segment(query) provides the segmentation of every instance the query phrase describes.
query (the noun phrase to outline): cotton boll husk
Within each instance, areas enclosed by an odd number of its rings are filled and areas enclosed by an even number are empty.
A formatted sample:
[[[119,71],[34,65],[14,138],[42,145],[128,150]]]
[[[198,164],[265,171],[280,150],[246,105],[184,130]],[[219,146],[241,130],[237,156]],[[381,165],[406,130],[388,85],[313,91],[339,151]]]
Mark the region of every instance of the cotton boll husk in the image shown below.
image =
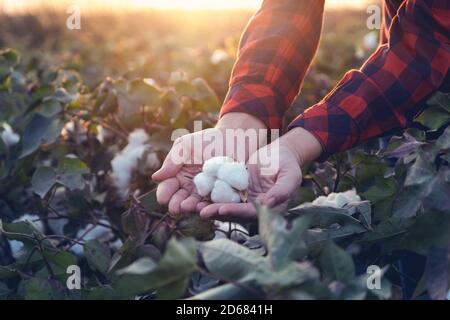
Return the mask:
[[[1,133],[1,137],[5,144],[9,147],[13,146],[19,142],[20,138],[20,136],[16,133],[14,132],[12,128],[8,123],[4,122],[2,125],[3,129],[4,129]]]
[[[234,161],[232,158],[224,156],[219,156],[221,157],[214,157],[208,160],[203,164],[202,171],[210,175],[210,176],[217,177],[218,171],[223,164],[232,162]]]
[[[204,197],[211,193],[213,189],[216,178],[209,175],[207,173],[201,172],[194,177],[193,181],[196,187],[197,193],[202,196]]]
[[[248,172],[244,163],[232,162],[227,162],[220,167],[218,171],[217,177],[227,183],[232,187],[238,190],[242,191],[247,189],[249,184],[249,176]]]
[[[217,203],[239,203],[241,199],[240,198],[239,194],[234,190],[225,182],[221,180],[216,180],[214,184],[214,187],[211,193],[211,198],[212,202]]]

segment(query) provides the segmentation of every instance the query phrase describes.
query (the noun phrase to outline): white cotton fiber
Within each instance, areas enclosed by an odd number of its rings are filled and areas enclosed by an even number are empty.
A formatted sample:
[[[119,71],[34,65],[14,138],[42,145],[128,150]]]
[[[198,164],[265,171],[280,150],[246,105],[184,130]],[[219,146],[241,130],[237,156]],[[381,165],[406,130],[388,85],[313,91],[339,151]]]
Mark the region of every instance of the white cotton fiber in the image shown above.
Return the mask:
[[[20,138],[20,136],[16,133],[14,132],[12,128],[8,123],[5,122],[2,124],[3,130],[1,133],[1,137],[5,144],[10,147],[13,146],[19,142]]]
[[[361,199],[357,194],[355,189],[352,189],[347,191],[339,193],[331,193],[327,196],[321,196],[315,199],[312,203],[313,205],[322,206],[327,206],[331,207],[340,208],[344,207],[348,203],[356,201],[360,201]]]
[[[212,189],[213,189],[216,178],[209,175],[203,172],[201,172],[195,176],[193,180],[196,187],[197,192],[199,195],[204,197],[211,193]]]
[[[242,191],[247,189],[249,184],[249,176],[248,172],[244,163],[236,162],[227,162],[222,165],[219,169],[217,175],[218,178],[225,182],[232,187],[238,190]]]
[[[96,225],[95,228],[93,224],[87,224],[85,228],[78,230],[76,237],[78,239],[82,237],[82,241],[87,241],[96,239],[104,237],[111,231],[109,227],[103,226],[104,225],[110,225],[109,221],[102,219],[98,221],[103,224],[103,225]],[[77,243],[70,248],[70,251],[78,255],[79,256],[83,256],[84,252],[83,246]]]
[[[149,145],[145,144],[148,141],[149,137],[143,129],[138,129],[129,134],[128,141],[128,145],[121,151],[117,154],[111,162],[113,182],[117,189],[119,194],[122,198],[126,198],[129,192],[129,186],[133,171],[137,168],[139,161],[144,155],[145,152],[149,150]],[[159,167],[160,163],[156,153],[153,152],[148,154],[144,162],[146,167],[145,169],[154,169]]]
[[[239,203],[241,199],[240,198],[239,194],[234,190],[225,182],[221,180],[216,180],[214,187],[211,193],[211,198],[212,202],[217,203]]]
[[[221,157],[214,157],[208,160],[203,164],[202,171],[210,175],[210,176],[217,177],[218,171],[221,166],[226,163],[229,163],[234,161],[232,158],[224,156],[219,156]]]

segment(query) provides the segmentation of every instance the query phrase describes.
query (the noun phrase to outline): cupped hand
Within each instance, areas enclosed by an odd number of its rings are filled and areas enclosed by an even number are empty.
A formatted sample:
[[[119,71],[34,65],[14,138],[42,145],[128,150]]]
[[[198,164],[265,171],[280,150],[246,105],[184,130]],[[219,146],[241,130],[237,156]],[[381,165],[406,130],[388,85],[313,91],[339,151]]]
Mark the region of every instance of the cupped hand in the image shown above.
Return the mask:
[[[214,156],[219,156],[224,155],[229,156],[236,160],[246,161],[249,155],[256,151],[259,145],[265,144],[265,141],[256,141],[256,143],[243,146],[234,145],[227,147],[226,134],[227,129],[235,130],[247,129],[252,128],[257,130],[265,128],[264,124],[252,116],[236,112],[224,115],[215,128],[212,128],[188,134],[179,138],[175,141],[162,166],[159,170],[152,175],[152,180],[158,183],[156,196],[158,202],[162,205],[168,205],[169,213],[174,214],[198,212],[209,204],[197,192],[194,184],[193,179],[202,169],[203,162]],[[222,148],[211,154],[207,148],[216,142],[221,137],[225,139],[219,142]]]
[[[291,198],[301,184],[302,176],[301,168],[318,157],[322,152],[322,147],[318,140],[309,132],[301,128],[294,128],[286,134],[281,137],[270,144],[260,149],[249,158],[247,166],[249,172],[248,203],[234,203],[230,204],[222,203],[214,203],[200,209],[200,216],[206,219],[229,220],[247,220],[257,218],[257,212],[254,204],[259,203],[268,207],[277,212],[282,212],[286,210],[289,204]]]

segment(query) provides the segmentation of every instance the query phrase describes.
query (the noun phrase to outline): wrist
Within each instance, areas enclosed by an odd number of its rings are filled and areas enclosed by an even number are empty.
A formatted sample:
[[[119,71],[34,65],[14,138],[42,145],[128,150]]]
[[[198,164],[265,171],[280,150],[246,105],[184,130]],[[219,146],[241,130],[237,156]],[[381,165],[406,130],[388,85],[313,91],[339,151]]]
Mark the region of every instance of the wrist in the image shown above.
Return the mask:
[[[261,120],[256,117],[246,113],[240,112],[229,112],[221,117],[217,123],[215,128],[224,129],[268,129],[265,125]]]
[[[323,151],[320,143],[316,137],[308,131],[300,127],[292,129],[281,137],[280,138],[280,147],[285,147],[293,152],[301,168],[305,166],[319,157]]]

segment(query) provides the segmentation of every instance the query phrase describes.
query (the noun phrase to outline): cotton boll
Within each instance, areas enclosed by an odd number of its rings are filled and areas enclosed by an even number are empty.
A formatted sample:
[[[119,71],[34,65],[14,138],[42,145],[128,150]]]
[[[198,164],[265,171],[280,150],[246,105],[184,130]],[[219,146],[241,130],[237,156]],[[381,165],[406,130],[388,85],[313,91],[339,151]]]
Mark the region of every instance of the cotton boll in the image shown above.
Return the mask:
[[[137,129],[128,135],[128,145],[131,146],[138,146],[144,144],[149,138],[149,137],[146,132],[142,129]]]
[[[129,185],[133,170],[137,167],[139,159],[143,156],[144,152],[148,150],[148,146],[144,144],[149,138],[143,129],[138,129],[129,134],[128,141],[128,145],[121,151],[117,154],[111,162],[113,182],[117,189],[120,196],[124,198],[128,195],[129,189]],[[151,154],[151,159],[147,158],[147,164],[155,165],[156,168],[159,164],[156,154]]]
[[[244,163],[232,162],[227,162],[222,165],[218,170],[217,177],[227,183],[232,187],[238,190],[242,191],[247,189],[249,184],[249,176],[248,172]]]
[[[218,171],[223,164],[232,162],[234,161],[232,158],[224,156],[219,156],[221,157],[214,157],[206,161],[203,165],[202,171],[210,175],[210,176],[217,177]]]
[[[204,197],[211,193],[213,189],[216,178],[209,175],[207,173],[201,172],[194,177],[193,181],[196,187],[198,194]]]
[[[4,122],[2,125],[3,129],[4,129],[1,133],[1,137],[5,144],[10,147],[13,146],[19,142],[20,138],[20,136],[16,133],[14,132],[12,128],[8,123]]]
[[[336,207],[341,208],[345,206],[349,201],[348,197],[344,196],[346,195],[342,193],[338,193],[340,194],[337,194],[334,201],[336,205]]]
[[[324,202],[326,202],[327,198],[326,196],[319,196],[319,197],[315,199],[312,203],[314,205],[323,205]]]
[[[353,189],[343,192],[343,195],[347,198],[348,202],[361,201],[361,199],[359,195],[357,194],[355,189]]]
[[[104,237],[110,232],[110,228],[102,225],[96,225],[95,228],[93,224],[89,224],[84,228],[80,229],[77,233],[76,238],[82,238],[83,241],[87,241],[96,239]],[[70,248],[70,251],[74,253],[79,256],[83,256],[84,252],[83,246],[77,243]],[[99,222],[105,225],[111,225],[107,220],[99,220]]]
[[[211,63],[215,65],[227,60],[229,57],[228,53],[225,51],[221,49],[218,49],[214,51],[211,57]]]
[[[24,245],[23,244],[21,241],[14,240],[10,240],[8,241],[10,246],[12,255],[14,258],[18,258],[21,254],[21,250],[22,250]]]
[[[159,168],[161,164],[159,159],[156,153],[154,152],[151,153],[147,155],[146,164],[146,168],[149,169],[154,169]]]
[[[214,184],[214,187],[211,193],[211,198],[212,202],[217,203],[239,203],[241,199],[240,198],[239,194],[234,190],[225,182],[221,180],[216,180]]]

